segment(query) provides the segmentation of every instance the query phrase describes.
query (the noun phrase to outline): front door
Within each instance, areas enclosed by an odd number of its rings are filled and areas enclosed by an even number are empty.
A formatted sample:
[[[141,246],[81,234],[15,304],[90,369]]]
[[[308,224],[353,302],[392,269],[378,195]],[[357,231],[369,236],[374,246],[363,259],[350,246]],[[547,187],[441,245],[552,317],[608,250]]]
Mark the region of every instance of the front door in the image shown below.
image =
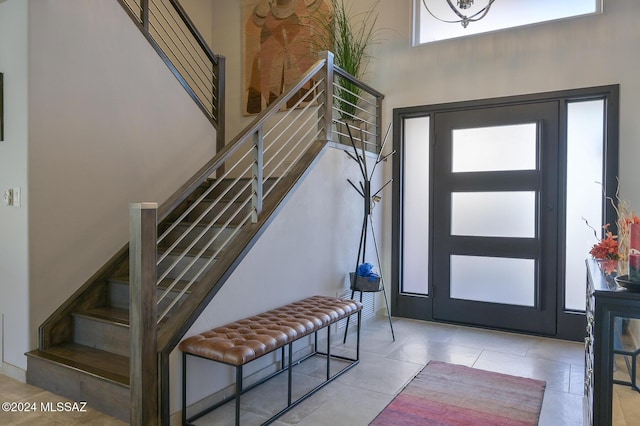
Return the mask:
[[[525,105],[505,106],[437,113],[434,117],[434,161],[432,214],[433,218],[433,319],[458,322],[554,335],[556,324],[558,171],[558,102],[549,101]]]

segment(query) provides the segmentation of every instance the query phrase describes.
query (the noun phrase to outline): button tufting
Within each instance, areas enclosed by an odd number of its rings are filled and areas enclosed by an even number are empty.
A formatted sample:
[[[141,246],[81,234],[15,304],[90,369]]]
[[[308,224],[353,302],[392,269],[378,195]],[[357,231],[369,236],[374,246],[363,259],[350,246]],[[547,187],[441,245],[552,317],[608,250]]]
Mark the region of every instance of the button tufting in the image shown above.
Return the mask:
[[[314,296],[309,298],[248,318],[224,325],[188,338],[181,342],[179,347],[183,352],[234,365],[242,365],[265,354],[283,346],[361,310],[364,305],[355,301],[323,296]]]

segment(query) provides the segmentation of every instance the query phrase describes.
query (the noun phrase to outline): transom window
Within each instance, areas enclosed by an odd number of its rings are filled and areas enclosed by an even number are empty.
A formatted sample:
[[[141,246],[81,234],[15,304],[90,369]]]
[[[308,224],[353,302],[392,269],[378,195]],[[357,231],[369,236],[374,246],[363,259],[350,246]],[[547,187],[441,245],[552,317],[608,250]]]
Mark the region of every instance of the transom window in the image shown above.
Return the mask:
[[[496,0],[485,17],[477,22],[472,22],[464,29],[461,24],[440,22],[429,14],[422,1],[426,1],[429,8],[438,18],[446,20],[456,20],[456,16],[447,4],[446,0],[414,0],[414,45],[461,37],[539,23],[593,14],[602,13],[603,7],[603,0]],[[468,16],[472,15],[486,5],[488,0],[475,0],[475,4],[464,13]]]

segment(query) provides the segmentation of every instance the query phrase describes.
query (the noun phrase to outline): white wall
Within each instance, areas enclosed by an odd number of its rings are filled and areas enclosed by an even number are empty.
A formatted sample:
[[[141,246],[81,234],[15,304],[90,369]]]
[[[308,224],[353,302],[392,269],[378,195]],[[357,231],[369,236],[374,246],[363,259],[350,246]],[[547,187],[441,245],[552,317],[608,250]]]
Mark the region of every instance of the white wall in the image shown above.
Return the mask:
[[[612,84],[621,84],[620,149],[620,170],[622,194],[640,212],[640,187],[634,185],[640,177],[640,170],[634,164],[640,156],[640,121],[635,117],[639,106],[640,81],[637,77],[637,70],[640,66],[640,55],[635,54],[640,38],[640,11],[635,0],[606,1],[604,14],[536,25],[412,47],[412,0],[380,0],[378,7],[378,27],[382,29],[381,42],[372,49],[374,59],[369,67],[366,79],[371,85],[386,95],[383,104],[383,128],[391,121],[393,108],[488,98]],[[227,56],[228,93],[241,93],[241,74],[242,30],[240,2],[213,0],[215,10],[212,46]],[[240,98],[229,96],[227,108],[230,134],[244,126]],[[376,0],[345,0],[356,11],[365,10]],[[386,253],[390,254],[390,228],[387,226],[384,238]],[[390,223],[390,203],[386,203],[384,223]],[[390,162],[386,168],[387,176],[391,175]]]
[[[0,141],[0,195],[8,188],[21,187],[23,196],[22,207],[8,207],[0,202],[0,315],[4,315],[3,329],[0,333],[3,339],[0,346],[0,372],[15,376],[16,367],[25,368],[23,353],[28,349],[29,335],[28,331],[29,317],[28,297],[29,293],[28,248],[28,213],[29,201],[26,196],[28,183],[27,169],[28,157],[28,118],[27,48],[28,38],[27,29],[28,3],[20,0],[11,0],[0,3],[0,72],[4,73],[4,141]]]
[[[130,202],[163,201],[186,181],[215,151],[215,130],[116,1],[37,0],[29,2],[29,186],[29,253],[30,285],[29,346],[20,345],[11,348],[17,355],[36,346],[37,327],[74,291],[104,264],[128,239],[128,206]]]
[[[412,0],[382,0],[380,4],[379,26],[387,29],[384,42],[375,48],[376,59],[371,75],[371,84],[385,94],[384,107],[386,120],[391,120],[392,108],[515,95],[612,84],[621,84],[620,119],[620,169],[622,195],[631,201],[636,210],[640,212],[640,170],[635,164],[640,155],[640,121],[636,118],[640,104],[640,80],[636,74],[640,64],[640,56],[635,54],[640,38],[640,9],[636,0],[605,1],[603,14],[543,24],[412,47],[411,42],[411,20]]]

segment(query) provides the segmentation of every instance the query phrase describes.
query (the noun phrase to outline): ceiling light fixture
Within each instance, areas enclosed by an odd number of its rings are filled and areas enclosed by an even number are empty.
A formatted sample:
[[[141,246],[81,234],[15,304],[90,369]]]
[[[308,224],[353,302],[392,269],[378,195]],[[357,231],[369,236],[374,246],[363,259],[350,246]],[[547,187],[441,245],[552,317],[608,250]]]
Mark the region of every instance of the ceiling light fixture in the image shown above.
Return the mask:
[[[491,6],[495,0],[487,0],[486,6],[469,16],[465,15],[464,11],[471,8],[475,0],[457,0],[457,7],[452,2],[452,0],[445,0],[453,12],[457,15],[458,19],[453,20],[441,19],[432,12],[427,5],[427,0],[421,0],[429,14],[438,20],[447,23],[461,23],[464,28],[466,28],[470,22],[475,22],[485,17]]]

